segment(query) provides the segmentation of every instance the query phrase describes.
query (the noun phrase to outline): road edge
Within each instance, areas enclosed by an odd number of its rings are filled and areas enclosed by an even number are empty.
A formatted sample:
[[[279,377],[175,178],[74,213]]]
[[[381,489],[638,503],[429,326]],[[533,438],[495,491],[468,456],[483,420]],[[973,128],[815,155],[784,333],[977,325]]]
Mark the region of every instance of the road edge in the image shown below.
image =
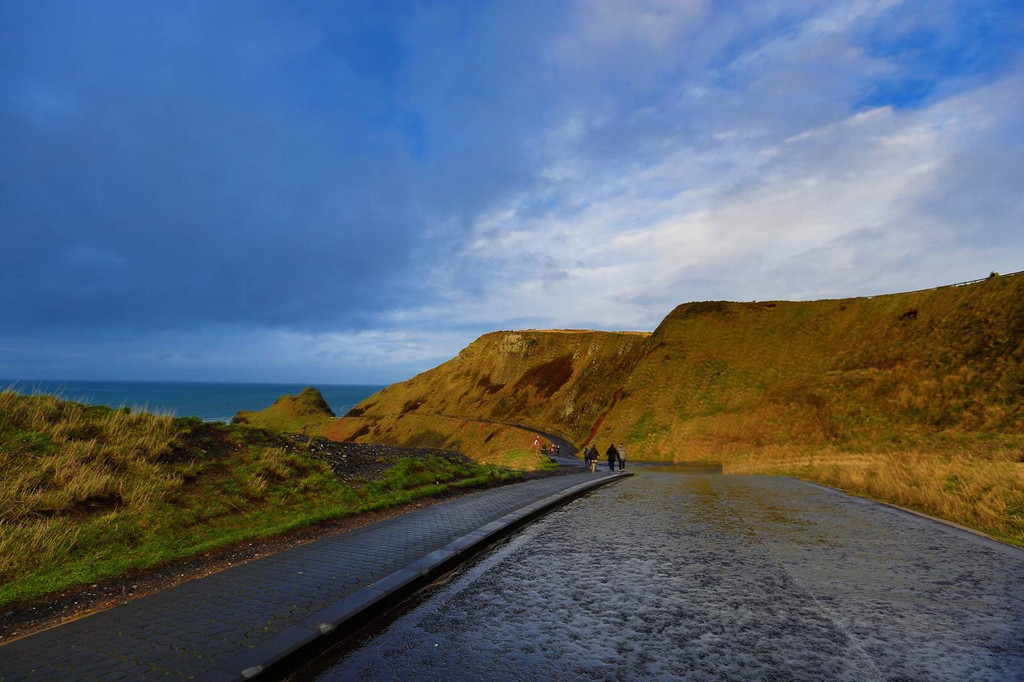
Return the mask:
[[[216,669],[207,671],[203,678],[215,682],[242,682],[246,680],[272,678],[289,672],[298,657],[308,659],[356,630],[384,610],[393,606],[436,578],[462,563],[495,542],[553,509],[597,488],[633,475],[624,471],[582,482],[511,512],[475,530],[420,558],[293,625],[262,642],[251,651],[217,665]]]
[[[911,508],[905,507],[870,496],[856,493],[833,486],[801,478],[790,476],[796,480],[853,498],[871,502],[901,512],[944,525],[951,528],[971,534],[990,541],[1004,547],[1023,552],[1024,548],[1002,540],[983,531]]]

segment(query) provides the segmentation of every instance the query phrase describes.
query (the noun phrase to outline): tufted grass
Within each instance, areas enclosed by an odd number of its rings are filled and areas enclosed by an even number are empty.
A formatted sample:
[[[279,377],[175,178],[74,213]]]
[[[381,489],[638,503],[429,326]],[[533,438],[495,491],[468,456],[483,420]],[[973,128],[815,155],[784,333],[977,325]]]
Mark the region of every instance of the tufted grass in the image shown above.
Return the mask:
[[[983,531],[1005,542],[1024,547],[1024,462],[1018,461],[1020,454],[1016,449],[995,449],[984,455],[968,456],[957,452],[938,454],[918,450],[883,453],[853,453],[838,451],[814,451],[802,453],[774,453],[768,458],[765,453],[727,461],[723,467],[724,474],[759,473],[789,475],[841,489],[847,492],[913,509]]]
[[[490,466],[432,458],[399,461],[381,480],[361,485],[341,484],[327,465],[310,457],[304,446],[259,429],[204,423],[193,418],[178,419],[129,410],[83,405],[44,395],[25,396],[0,390],[0,605],[14,603],[203,552],[242,540],[271,536],[320,521],[401,504],[454,489],[518,479],[520,475]]]

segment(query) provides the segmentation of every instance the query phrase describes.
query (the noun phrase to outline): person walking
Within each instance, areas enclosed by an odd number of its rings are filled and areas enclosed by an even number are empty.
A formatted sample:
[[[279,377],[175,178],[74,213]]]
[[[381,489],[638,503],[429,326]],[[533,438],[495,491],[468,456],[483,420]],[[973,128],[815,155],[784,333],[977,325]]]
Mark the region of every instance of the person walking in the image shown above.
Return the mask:
[[[608,460],[608,466],[610,472],[614,472],[617,459],[618,455],[618,452],[613,442],[609,447],[606,453]]]
[[[583,457],[585,468],[589,468],[590,464],[590,446],[584,447]]]
[[[626,450],[623,444],[620,443],[617,449],[618,467],[620,471],[625,469],[626,459]]]
[[[596,472],[597,462],[599,457],[599,453],[596,446],[592,446],[591,451],[590,467],[592,473]]]

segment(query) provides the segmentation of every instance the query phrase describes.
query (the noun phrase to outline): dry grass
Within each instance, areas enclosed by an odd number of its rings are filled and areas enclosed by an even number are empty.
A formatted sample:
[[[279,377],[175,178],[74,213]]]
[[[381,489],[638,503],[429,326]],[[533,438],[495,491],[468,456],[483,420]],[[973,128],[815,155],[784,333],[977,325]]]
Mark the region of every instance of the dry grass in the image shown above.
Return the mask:
[[[49,516],[96,507],[118,505],[139,508],[153,498],[181,486],[183,480],[179,472],[170,472],[159,460],[174,449],[178,432],[173,419],[167,416],[69,403],[47,395],[23,397],[9,390],[0,393],[0,468],[3,484],[0,488],[0,522],[11,523],[30,517]]]
[[[233,417],[232,422],[280,432],[288,432],[315,435],[336,416],[322,395],[315,387],[307,387],[297,395],[281,395],[271,406],[259,411],[240,411]]]
[[[801,453],[762,452],[726,461],[722,466],[725,473],[760,473],[790,475],[923,512],[977,529],[1019,546],[1024,546],[1024,463],[1016,460],[1020,453],[1011,450],[993,453],[986,457],[936,454],[918,451],[879,453],[851,453],[827,450]]]
[[[275,534],[322,520],[403,503],[453,487],[493,483],[516,475],[475,464],[425,460],[387,474],[384,485],[349,486],[339,482],[326,464],[312,459],[301,445],[266,431],[72,403],[47,395],[26,396],[0,390],[0,605],[25,599],[205,551],[241,540]]]
[[[393,384],[362,402],[351,412],[362,416],[388,419],[399,415],[452,416],[476,420],[494,420],[535,425],[542,424],[575,440],[584,439],[595,421],[614,399],[614,394],[646,349],[648,333],[549,330],[545,331],[529,330],[514,332],[494,332],[480,337],[450,361],[406,381]]]
[[[536,436],[533,432],[510,426],[471,419],[411,413],[382,417],[348,417],[336,420],[327,426],[323,433],[326,437],[339,441],[352,440],[358,442],[391,444],[397,446],[438,448],[457,451],[479,463],[523,471],[531,471],[548,467],[549,461],[531,446]]]

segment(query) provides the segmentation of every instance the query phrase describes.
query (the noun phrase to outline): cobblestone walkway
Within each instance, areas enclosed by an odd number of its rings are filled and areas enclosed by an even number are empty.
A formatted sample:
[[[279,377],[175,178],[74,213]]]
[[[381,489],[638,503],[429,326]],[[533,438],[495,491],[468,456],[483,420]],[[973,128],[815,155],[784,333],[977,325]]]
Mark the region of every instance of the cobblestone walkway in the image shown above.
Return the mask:
[[[236,676],[217,671],[305,618],[389,574],[504,515],[595,477],[590,472],[537,480],[491,490],[430,507],[272,555],[61,626],[0,647],[0,680],[177,679],[231,679]]]
[[[787,478],[685,474],[686,469],[636,467],[636,476],[559,508],[503,544],[483,553],[457,577],[357,649],[332,652],[296,674],[295,679],[334,682],[392,680],[669,680],[908,681],[1024,680],[1024,551],[866,500]]]

